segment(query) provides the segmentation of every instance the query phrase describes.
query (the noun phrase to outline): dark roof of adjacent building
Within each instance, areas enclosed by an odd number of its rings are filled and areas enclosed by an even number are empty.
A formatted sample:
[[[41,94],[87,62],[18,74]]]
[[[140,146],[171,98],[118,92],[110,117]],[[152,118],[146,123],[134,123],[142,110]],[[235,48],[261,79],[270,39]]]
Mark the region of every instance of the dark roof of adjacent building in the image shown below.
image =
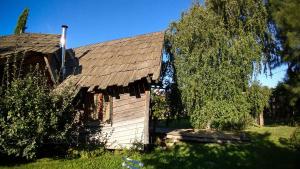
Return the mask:
[[[54,34],[47,34],[27,33],[23,33],[19,35],[16,35],[0,36],[0,59],[3,58],[10,56],[15,53],[26,52],[37,52],[46,54],[53,53],[58,50],[59,50],[60,46],[59,47],[60,41],[60,35]]]
[[[96,89],[105,89],[109,86],[128,86],[128,84],[148,77],[152,80],[159,80],[161,68],[163,44],[164,42],[164,32],[155,32],[157,33],[152,33],[133,37],[116,40],[80,47],[73,49],[75,56],[79,61],[79,65],[81,69],[79,74],[69,77],[66,81],[66,83],[70,81],[81,87],[87,87],[91,90]]]

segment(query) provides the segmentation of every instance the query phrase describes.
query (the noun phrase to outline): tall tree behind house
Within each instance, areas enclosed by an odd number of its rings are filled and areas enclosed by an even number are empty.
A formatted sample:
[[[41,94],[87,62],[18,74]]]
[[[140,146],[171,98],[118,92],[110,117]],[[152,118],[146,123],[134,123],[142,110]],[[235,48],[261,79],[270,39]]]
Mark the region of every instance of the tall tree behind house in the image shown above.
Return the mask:
[[[263,54],[264,44],[264,34],[267,30],[267,11],[262,1],[250,0],[241,1],[235,0],[220,1],[214,0],[207,0],[205,6],[195,3],[189,10],[184,13],[179,21],[172,23],[167,31],[167,39],[169,40],[171,48],[170,52],[174,58],[174,62],[180,92],[184,107],[190,116],[193,126],[197,128],[223,128],[239,129],[243,128],[250,123],[250,116],[251,105],[248,103],[246,94],[253,75],[258,73],[262,68],[260,64],[267,56]]]
[[[14,31],[14,34],[20,34],[25,32],[27,20],[29,13],[29,9],[27,8],[25,8],[21,15],[20,15],[18,20],[17,25]]]
[[[277,28],[276,35],[280,43],[282,48],[280,52],[280,57],[283,62],[288,64],[287,76],[284,82],[279,88],[278,90],[283,90],[286,92],[282,92],[285,94],[287,104],[283,106],[289,105],[290,112],[285,113],[296,115],[300,113],[299,107],[300,101],[300,22],[299,20],[300,14],[298,10],[300,6],[299,0],[269,0],[269,10],[272,20],[275,24],[276,30]]]

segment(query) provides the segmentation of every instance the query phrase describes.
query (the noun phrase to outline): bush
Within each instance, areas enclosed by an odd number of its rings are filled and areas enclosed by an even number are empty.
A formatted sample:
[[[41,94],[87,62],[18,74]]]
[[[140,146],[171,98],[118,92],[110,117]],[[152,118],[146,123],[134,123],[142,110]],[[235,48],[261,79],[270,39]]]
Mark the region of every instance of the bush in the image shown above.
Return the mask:
[[[37,66],[36,69],[25,75],[17,77],[12,77],[11,80],[8,80],[0,86],[0,150],[8,155],[18,157],[24,157],[27,159],[31,159],[35,158],[38,151],[44,144],[53,143],[58,141],[60,142],[65,139],[72,126],[72,115],[69,113],[73,113],[71,104],[72,98],[71,92],[60,94],[51,93],[51,89],[47,84],[47,80],[45,74],[41,72]]]

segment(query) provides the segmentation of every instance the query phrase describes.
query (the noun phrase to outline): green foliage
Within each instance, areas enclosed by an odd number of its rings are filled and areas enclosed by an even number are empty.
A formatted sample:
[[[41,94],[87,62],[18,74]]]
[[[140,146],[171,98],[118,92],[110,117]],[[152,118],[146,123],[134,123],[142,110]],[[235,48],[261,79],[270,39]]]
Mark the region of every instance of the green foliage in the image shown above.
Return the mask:
[[[270,12],[273,20],[275,21],[278,31],[278,36],[282,42],[283,48],[283,52],[282,56],[284,60],[290,62],[290,63],[289,67],[292,68],[297,69],[298,72],[300,68],[299,54],[300,55],[299,47],[300,41],[300,24],[299,19],[300,15],[298,11],[300,7],[299,1],[297,0],[270,0],[269,3]]]
[[[249,121],[250,106],[247,102],[247,95],[242,93],[247,91],[249,82],[254,75],[261,70],[260,62],[264,58],[263,54],[263,44],[261,40],[266,29],[266,11],[262,2],[250,0],[243,4],[239,4],[240,1],[221,1],[224,4],[219,4],[218,1],[206,1],[206,9],[198,4],[193,5],[188,11],[184,13],[179,21],[171,24],[167,34],[167,40],[170,44],[171,48],[170,52],[174,57],[174,63],[178,81],[178,85],[186,111],[191,115],[191,119],[194,127],[214,127],[221,128],[226,127],[237,128],[246,126],[242,123]]]
[[[290,118],[287,120],[291,120],[293,121],[300,117],[300,106],[299,108],[300,102],[300,73],[298,72],[294,72],[292,73],[288,73],[288,77],[282,82],[278,84],[272,93],[272,96],[275,100],[274,105],[277,107],[273,110],[277,117],[284,118]]]
[[[21,76],[15,76],[10,80],[5,80],[6,82],[1,85],[0,90],[0,150],[9,155],[30,159],[35,158],[37,153],[44,143],[49,144],[59,141],[64,140],[69,130],[72,126],[72,116],[69,114],[73,112],[71,104],[72,98],[72,87],[69,91],[62,94],[58,94],[51,92],[51,88],[47,84],[47,80],[45,74],[40,72],[38,65],[33,71]],[[6,69],[8,73],[14,70]]]
[[[27,20],[29,13],[29,9],[27,8],[25,8],[21,15],[20,15],[18,20],[17,25],[14,31],[15,34],[20,34],[25,32]]]
[[[282,121],[281,122],[285,121],[285,124],[287,121],[287,124],[291,125],[295,125],[295,123],[297,119],[297,115],[295,111],[298,109],[297,105],[296,103],[293,107],[290,103],[295,97],[287,90],[287,86],[285,82],[280,82],[272,91],[271,100],[272,98],[272,100],[270,108],[271,112],[269,115],[271,119],[276,121],[278,122]],[[298,116],[299,118],[299,113]]]
[[[258,118],[259,114],[263,112],[265,108],[266,108],[269,106],[269,102],[271,93],[271,90],[267,87],[263,87],[256,81],[252,83],[248,91],[248,101],[251,105],[251,114],[254,118]]]
[[[225,24],[226,28],[230,33],[232,35],[238,35],[246,33],[249,33],[253,35],[258,38],[263,38],[267,27],[267,11],[265,7],[264,2],[260,0],[221,0],[223,1],[215,0],[206,0],[206,6],[215,13],[222,18],[223,23]]]
[[[191,119],[195,127],[196,126],[199,128],[204,128],[211,127],[219,129],[233,129],[237,130],[245,128],[249,124],[252,122],[251,118],[249,115],[249,105],[246,101],[245,96],[241,96],[236,99],[232,101],[231,102],[227,100],[217,101],[206,101],[202,108],[201,108],[199,112],[194,112],[196,113],[191,114]]]
[[[261,0],[206,0],[206,4],[209,9],[213,11],[219,16],[221,17],[226,28],[230,33],[231,37],[235,38],[237,36],[243,36],[243,34],[247,34],[253,37],[256,41],[255,43],[259,44],[261,48],[261,55],[263,56],[262,60],[264,64],[264,72],[267,73],[267,68],[273,67],[274,65],[278,65],[278,56],[279,48],[278,43],[274,37],[274,29],[273,25],[270,21],[268,11],[266,4],[268,2]]]

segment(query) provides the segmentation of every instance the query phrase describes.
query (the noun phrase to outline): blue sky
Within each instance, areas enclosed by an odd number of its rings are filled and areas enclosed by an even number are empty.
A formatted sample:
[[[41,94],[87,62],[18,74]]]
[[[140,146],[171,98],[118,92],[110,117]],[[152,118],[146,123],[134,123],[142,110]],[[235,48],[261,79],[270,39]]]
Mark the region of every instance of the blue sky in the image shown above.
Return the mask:
[[[141,34],[152,32],[165,30],[170,22],[178,19],[183,11],[189,8],[192,0],[1,0],[0,11],[0,34],[11,34],[13,31],[17,21],[18,17],[25,7],[30,8],[30,13],[27,26],[28,26],[27,32],[56,33],[60,33],[62,24],[65,24],[69,26],[68,35],[68,47],[76,47],[82,45],[104,41]]]
[[[12,34],[19,16],[25,7],[29,8],[30,12],[27,24],[27,32],[42,33],[54,33],[59,34],[61,31],[61,25],[65,24],[69,26],[67,37],[67,47],[77,47],[83,45],[142,34],[152,32],[161,31],[166,29],[170,22],[178,20],[182,12],[189,8],[193,0],[1,0],[0,11],[0,35],[5,35]],[[276,86],[277,82],[284,77],[286,67],[281,67],[273,71],[275,73],[273,77],[267,77],[263,74],[258,77],[262,84],[272,87]]]

